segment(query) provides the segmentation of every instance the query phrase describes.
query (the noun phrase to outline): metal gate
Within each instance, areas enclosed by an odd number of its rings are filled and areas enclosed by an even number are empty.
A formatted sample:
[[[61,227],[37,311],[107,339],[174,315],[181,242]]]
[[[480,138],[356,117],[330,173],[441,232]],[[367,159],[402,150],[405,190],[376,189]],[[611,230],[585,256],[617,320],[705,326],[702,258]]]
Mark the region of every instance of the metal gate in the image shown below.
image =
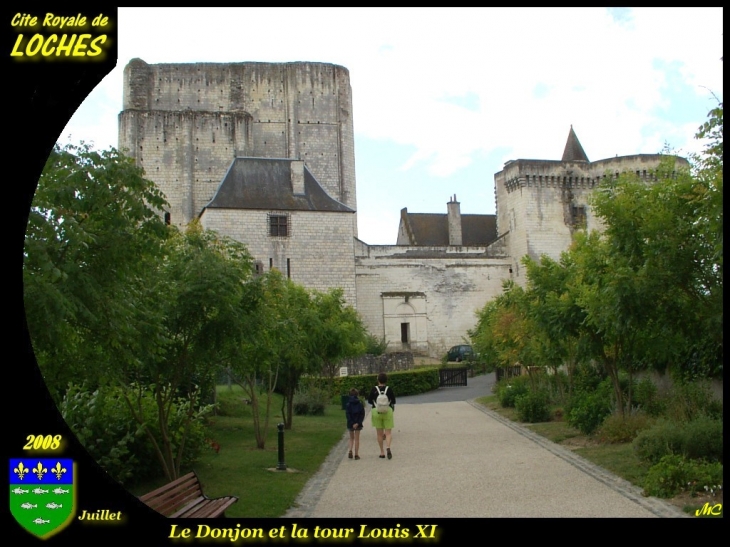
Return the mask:
[[[522,367],[519,365],[509,367],[498,367],[495,369],[496,381],[498,382],[504,378],[510,378],[520,376],[522,373]]]
[[[443,368],[439,369],[440,382],[439,386],[442,387],[467,386],[467,367],[462,367],[460,368]]]

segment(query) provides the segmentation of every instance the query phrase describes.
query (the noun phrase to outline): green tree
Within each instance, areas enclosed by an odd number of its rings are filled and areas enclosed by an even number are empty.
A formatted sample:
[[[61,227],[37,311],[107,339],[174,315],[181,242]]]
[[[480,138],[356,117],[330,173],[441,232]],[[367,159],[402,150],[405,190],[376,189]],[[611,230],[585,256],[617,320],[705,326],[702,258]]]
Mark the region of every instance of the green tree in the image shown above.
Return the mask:
[[[242,302],[245,313],[237,334],[238,353],[236,358],[230,365],[229,370],[232,380],[247,393],[251,404],[256,445],[260,450],[265,448],[269,427],[273,394],[277,387],[282,369],[286,366],[292,367],[306,362],[306,334],[302,327],[302,318],[307,312],[309,296],[305,289],[285,278],[275,269],[256,279],[246,287],[246,297]],[[263,416],[261,412],[261,399],[263,395]]]
[[[216,372],[234,361],[238,349],[234,342],[241,320],[242,300],[246,294],[244,287],[252,273],[252,262],[244,245],[202,228],[197,222],[192,222],[183,233],[177,233],[167,241],[164,258],[146,275],[147,299],[145,309],[154,311],[143,316],[149,322],[145,334],[155,341],[154,350],[135,356],[134,360],[118,359],[114,380],[125,388],[125,397],[134,417],[145,432],[159,459],[166,477],[171,481],[180,475],[186,441],[192,426],[209,408],[205,403],[211,397]],[[143,403],[151,395],[156,403],[156,424],[150,424]],[[173,420],[178,430],[170,430]]]
[[[648,328],[647,321],[651,306],[649,295],[641,292],[642,273],[635,273],[620,257],[612,253],[610,244],[595,231],[588,235],[577,234],[575,246],[571,251],[571,257],[575,262],[577,270],[572,289],[576,295],[576,301],[586,315],[583,325],[585,336],[589,339],[589,355],[603,366],[612,383],[616,407],[622,414],[626,409],[618,371],[624,366],[633,371],[638,347]]]
[[[117,358],[130,360],[147,350],[148,339],[142,335],[143,325],[138,320],[144,286],[141,282],[150,262],[158,261],[168,229],[155,211],[166,205],[162,194],[134,163],[113,149],[97,152],[87,145],[54,147],[42,172],[29,216],[25,241],[23,275],[26,318],[37,361],[50,392],[58,404],[69,382],[101,382]]]
[[[291,429],[293,424],[293,399],[303,373],[319,373],[321,364],[317,357],[317,348],[318,334],[322,328],[322,318],[317,311],[317,304],[312,293],[300,285],[287,280],[287,292],[285,301],[287,321],[283,333],[286,337],[284,341],[284,346],[279,348],[280,368],[277,390],[283,395],[282,404],[282,415],[285,429]]]
[[[290,309],[298,324],[300,336],[296,338],[297,350],[295,355],[288,354],[282,362],[283,366],[280,377],[280,389],[284,396],[282,410],[286,429],[291,429],[293,421],[293,399],[303,374],[324,374],[332,384],[341,359],[363,354],[367,345],[367,332],[357,311],[345,302],[342,289],[336,288],[325,292],[313,291],[298,295],[295,306]]]
[[[503,286],[503,293],[496,298],[477,313],[478,319],[477,326],[469,333],[474,349],[495,366],[508,367],[517,364],[528,364],[531,359],[530,355],[532,350],[531,343],[534,333],[531,327],[530,319],[525,312],[528,304],[525,290],[511,281],[506,281]]]
[[[593,204],[596,212],[606,223],[605,238],[609,245],[611,268],[618,278],[625,278],[621,285],[623,291],[634,291],[624,295],[634,308],[629,315],[635,323],[648,327],[635,359],[643,359],[653,365],[673,366],[691,376],[718,375],[722,369],[723,342],[722,229],[722,105],[711,112],[709,121],[700,128],[697,138],[708,138],[709,143],[704,154],[692,157],[692,169],[679,169],[669,157],[656,173],[656,180],[649,184],[628,175],[606,185],[595,194]]]
[[[313,303],[317,318],[316,324],[318,328],[311,332],[314,339],[312,344],[314,360],[320,365],[319,369],[332,382],[338,371],[339,365],[342,359],[364,354],[368,343],[368,334],[360,316],[354,308],[346,304],[342,289],[337,288],[324,293],[318,292],[313,292]]]
[[[571,289],[575,268],[569,253],[563,253],[559,263],[546,256],[541,257],[540,262],[527,257],[523,259],[527,272],[528,284],[533,299],[530,312],[535,322],[545,334],[545,338],[548,342],[550,348],[546,352],[550,357],[548,365],[556,372],[559,366],[565,365],[568,378],[568,396],[572,395],[576,367],[584,359],[585,345],[582,326],[585,320],[585,313],[576,301],[576,293]],[[562,393],[562,385],[558,385]]]

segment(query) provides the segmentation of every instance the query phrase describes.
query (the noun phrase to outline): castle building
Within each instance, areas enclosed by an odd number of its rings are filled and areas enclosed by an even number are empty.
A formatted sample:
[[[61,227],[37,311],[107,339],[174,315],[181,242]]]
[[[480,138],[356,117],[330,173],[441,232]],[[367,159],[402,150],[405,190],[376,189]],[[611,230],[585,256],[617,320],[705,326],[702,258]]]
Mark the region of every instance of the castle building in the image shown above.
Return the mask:
[[[502,282],[510,278],[523,285],[526,280],[519,262],[524,255],[558,257],[570,244],[575,230],[602,227],[589,208],[588,195],[602,179],[628,170],[648,179],[661,160],[661,155],[635,155],[590,162],[571,126],[562,160],[513,160],[494,176],[497,215],[462,215],[455,195],[448,200],[445,214],[418,214],[402,209],[396,245],[370,245],[358,239],[352,97],[347,68],[325,63],[210,63],[150,65],[136,58],[125,67],[123,111],[119,114],[119,149],[132,156],[164,193],[171,207],[162,213],[169,222],[181,226],[198,217],[203,225],[246,244],[260,273],[275,268],[307,288],[322,290],[341,286],[347,301],[357,309],[371,333],[387,339],[389,351],[404,350],[440,358],[450,346],[462,343],[476,322],[476,311],[502,292]]]

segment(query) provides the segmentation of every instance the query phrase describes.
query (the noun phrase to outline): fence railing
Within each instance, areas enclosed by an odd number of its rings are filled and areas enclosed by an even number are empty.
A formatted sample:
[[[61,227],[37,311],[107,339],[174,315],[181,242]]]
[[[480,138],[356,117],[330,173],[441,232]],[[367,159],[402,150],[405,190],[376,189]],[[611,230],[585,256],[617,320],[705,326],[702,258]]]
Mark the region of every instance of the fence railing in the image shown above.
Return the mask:
[[[499,367],[495,369],[496,381],[498,382],[504,378],[510,378],[522,375],[522,367],[518,365],[517,366],[507,367]]]
[[[467,367],[455,367],[453,368],[440,368],[439,371],[440,387],[444,387],[467,386]]]

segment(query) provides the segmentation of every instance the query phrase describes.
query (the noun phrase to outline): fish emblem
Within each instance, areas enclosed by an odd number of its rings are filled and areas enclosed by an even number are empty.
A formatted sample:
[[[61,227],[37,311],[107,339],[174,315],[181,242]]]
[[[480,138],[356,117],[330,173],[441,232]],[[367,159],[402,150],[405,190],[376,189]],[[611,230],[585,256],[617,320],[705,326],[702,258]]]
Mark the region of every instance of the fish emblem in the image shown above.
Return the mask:
[[[58,504],[54,502],[52,502],[47,504],[46,503],[46,507],[50,509],[57,509],[62,507],[62,504]]]
[[[69,489],[55,488],[53,491],[54,494],[58,495],[66,493],[69,493]]]
[[[18,495],[20,494],[29,493],[29,490],[22,489],[18,487],[12,490],[13,493]]]
[[[37,518],[31,522],[39,525],[41,524],[45,524],[50,523],[50,520],[46,520],[39,518]]]
[[[37,504],[34,505],[27,502],[22,504],[21,505],[20,507],[24,509],[28,509],[37,508]]]
[[[35,488],[32,492],[35,494],[44,494],[49,492],[49,490],[45,490],[40,488]]]

